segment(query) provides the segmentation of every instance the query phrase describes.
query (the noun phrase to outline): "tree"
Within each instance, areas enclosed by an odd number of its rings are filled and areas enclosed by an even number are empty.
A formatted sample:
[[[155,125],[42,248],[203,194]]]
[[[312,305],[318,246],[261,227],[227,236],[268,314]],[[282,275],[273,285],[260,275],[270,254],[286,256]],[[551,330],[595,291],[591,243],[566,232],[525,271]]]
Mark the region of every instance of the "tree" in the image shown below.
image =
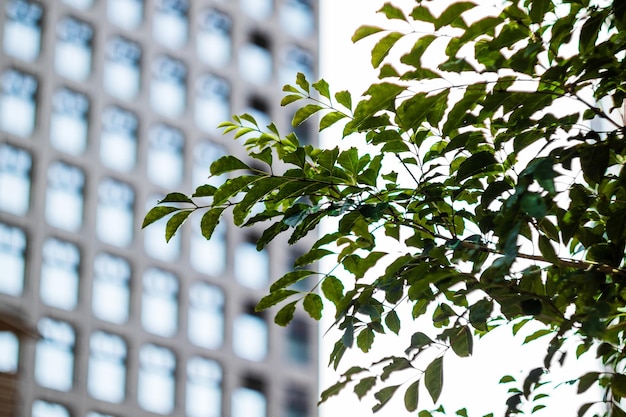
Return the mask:
[[[166,237],[169,241],[193,211],[204,211],[199,227],[207,240],[227,211],[240,228],[263,222],[266,227],[256,246],[260,249],[285,232],[291,245],[314,231],[323,220],[335,221],[336,230],[322,235],[293,266],[298,268],[277,279],[256,309],[276,308],[275,323],[287,326],[299,305],[317,321],[322,315],[322,296],[335,306],[335,325],[343,332],[330,356],[330,364],[336,368],[348,348],[369,352],[379,333],[398,332],[421,316],[429,315],[434,328],[413,333],[404,355],[377,358],[383,372],[377,376],[361,366],[348,369],[337,383],[321,394],[321,402],[351,385],[360,398],[375,389],[376,412],[396,393],[402,393],[408,411],[418,410],[418,392],[423,385],[436,404],[442,391],[445,355],[470,356],[474,339],[506,324],[516,331],[532,322],[542,327],[525,339],[549,338],[549,346],[541,366],[531,370],[522,382],[503,376],[513,387],[506,401],[507,415],[518,414],[520,403],[537,401],[546,394],[532,395],[545,382],[546,372],[563,360],[565,343],[574,343],[577,356],[594,349],[606,370],[583,373],[574,381],[580,394],[596,384],[605,393],[597,402],[604,405],[605,415],[624,416],[621,401],[626,396],[625,343],[626,152],[624,119],[619,115],[626,93],[626,2],[582,0],[509,0],[496,11],[469,1],[418,0],[410,11],[386,2],[380,10],[388,19],[406,23],[406,31],[391,31],[368,25],[358,28],[352,40],[377,37],[371,53],[372,65],[379,70],[378,79],[357,100],[347,91],[332,93],[324,79],[312,83],[299,73],[295,86],[284,86],[283,106],[300,103],[293,119],[293,127],[318,114],[319,131],[343,122],[343,138],[357,134],[367,146],[320,149],[300,143],[295,133],[281,135],[275,125],[261,126],[246,113],[220,125],[236,139],[243,136],[250,163],[229,155],[217,159],[210,168],[212,176],[229,176],[221,186],[202,185],[191,196],[171,192],[145,216],[144,227],[167,216]],[[390,374],[405,372],[414,377],[403,385],[386,385]],[[304,292],[293,289],[292,284],[312,275],[316,285]],[[327,272],[307,267],[322,259],[332,259],[336,266]],[[398,243],[393,251],[376,244],[384,237]],[[410,316],[398,315],[400,305],[410,305]],[[578,410],[581,417],[594,405],[590,402]],[[420,411],[420,417],[444,410]],[[390,51],[400,56],[399,61],[390,58]]]

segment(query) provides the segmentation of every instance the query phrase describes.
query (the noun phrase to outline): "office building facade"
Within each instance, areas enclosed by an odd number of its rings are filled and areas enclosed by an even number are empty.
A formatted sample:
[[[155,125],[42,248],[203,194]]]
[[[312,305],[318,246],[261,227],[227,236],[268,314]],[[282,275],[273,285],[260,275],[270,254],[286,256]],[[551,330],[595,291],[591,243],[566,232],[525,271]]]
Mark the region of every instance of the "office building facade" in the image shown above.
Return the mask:
[[[139,230],[144,213],[169,191],[191,192],[199,185],[218,181],[209,177],[209,164],[223,154],[243,155],[240,143],[222,136],[216,125],[236,113],[248,112],[262,122],[274,120],[287,131],[291,115],[279,107],[282,84],[292,83],[298,71],[314,77],[318,47],[316,2],[303,0],[5,0],[0,12],[0,316],[17,317],[40,337],[24,337],[10,325],[0,327],[0,373],[17,382],[17,402],[0,404],[10,417],[139,417],[146,416],[215,417],[307,417],[316,415],[317,383],[317,326],[302,314],[286,329],[273,325],[271,314],[256,314],[253,307],[273,279],[288,271],[302,251],[281,241],[259,253],[254,244],[262,229],[239,230],[223,222],[209,242],[200,235],[197,217],[166,245],[163,223]],[[301,140],[311,140],[314,132],[300,131]]]

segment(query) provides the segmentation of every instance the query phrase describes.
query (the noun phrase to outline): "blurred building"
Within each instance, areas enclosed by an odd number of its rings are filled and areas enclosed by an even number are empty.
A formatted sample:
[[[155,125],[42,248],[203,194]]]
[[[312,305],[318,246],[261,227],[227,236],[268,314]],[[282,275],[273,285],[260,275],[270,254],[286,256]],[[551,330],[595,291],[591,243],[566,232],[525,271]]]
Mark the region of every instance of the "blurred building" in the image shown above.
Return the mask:
[[[210,242],[200,236],[197,217],[166,245],[163,224],[139,231],[144,213],[170,190],[189,192],[208,181],[209,163],[222,154],[241,154],[240,144],[222,136],[215,126],[234,113],[249,112],[263,122],[274,120],[286,132],[291,115],[280,109],[281,87],[301,71],[313,78],[317,63],[317,2],[306,0],[4,0],[0,7],[0,307],[24,312],[8,321],[21,326],[0,326],[0,383],[19,387],[15,394],[0,386],[0,415],[10,417],[136,417],[161,415],[183,417],[301,417],[316,416],[317,384],[317,326],[301,314],[286,330],[272,324],[272,315],[255,314],[253,307],[273,279],[288,271],[301,250],[281,242],[260,253],[253,244],[262,229],[238,230],[223,222]],[[311,140],[314,132],[298,131],[302,140]]]

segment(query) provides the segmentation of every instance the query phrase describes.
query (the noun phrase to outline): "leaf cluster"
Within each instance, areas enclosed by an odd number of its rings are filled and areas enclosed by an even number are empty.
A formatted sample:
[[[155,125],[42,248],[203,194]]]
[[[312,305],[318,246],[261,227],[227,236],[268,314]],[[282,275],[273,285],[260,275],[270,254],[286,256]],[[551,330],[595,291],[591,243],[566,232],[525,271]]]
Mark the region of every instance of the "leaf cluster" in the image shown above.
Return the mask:
[[[576,380],[580,394],[596,383],[606,392],[601,401],[611,415],[623,415],[621,400],[626,394],[624,341],[626,286],[626,149],[624,120],[618,115],[625,97],[626,5],[620,0],[597,2],[586,0],[524,0],[506,2],[498,12],[476,13],[482,6],[470,1],[454,2],[435,15],[437,1],[418,1],[410,11],[385,3],[379,11],[389,19],[406,22],[406,32],[365,25],[357,30],[352,40],[375,39],[370,60],[380,78],[356,99],[347,91],[332,92],[326,80],[312,82],[299,73],[294,86],[285,86],[282,105],[299,105],[291,122],[294,128],[313,118],[321,130],[340,125],[342,138],[358,134],[367,146],[322,148],[301,144],[295,132],[282,135],[274,124],[261,127],[251,115],[243,114],[219,125],[245,143],[247,161],[228,154],[211,165],[211,175],[227,177],[220,187],[201,186],[190,196],[172,192],[145,216],[144,227],[168,216],[165,237],[169,240],[194,210],[204,211],[199,227],[208,240],[227,210],[238,227],[262,224],[265,230],[256,245],[259,251],[283,232],[291,245],[310,235],[325,218],[337,224],[336,230],[315,238],[309,250],[296,260],[294,270],[277,279],[257,306],[258,311],[279,305],[274,322],[288,325],[298,304],[314,319],[321,319],[324,297],[335,307],[335,324],[342,334],[328,359],[337,369],[345,352],[354,346],[367,353],[380,333],[398,333],[420,317],[430,316],[435,334],[414,333],[404,355],[381,358],[382,373],[378,376],[363,368],[350,368],[337,383],[322,393],[322,402],[352,384],[359,399],[376,387],[374,412],[382,408],[401,387],[385,383],[393,372],[413,372],[403,395],[407,411],[417,411],[420,385],[437,403],[443,388],[444,355],[471,356],[474,340],[500,325],[510,324],[515,332],[528,323],[538,323],[542,328],[526,338],[525,343],[549,336],[549,348],[540,367],[532,370],[507,401],[507,415],[518,413],[523,402],[540,400],[548,394],[532,394],[543,386],[547,370],[563,362],[565,341],[576,340],[578,356],[594,347],[608,371],[586,373]],[[413,46],[395,63],[388,54],[402,42]],[[308,291],[295,290],[293,284],[310,276],[317,279]],[[337,266],[327,273],[310,266],[324,258]],[[401,253],[378,244],[382,238],[396,240]],[[397,306],[409,304],[411,316],[399,317]],[[589,411],[591,404],[580,407],[579,417]],[[431,411],[421,410],[419,416],[431,415]],[[505,377],[503,383],[517,383]]]

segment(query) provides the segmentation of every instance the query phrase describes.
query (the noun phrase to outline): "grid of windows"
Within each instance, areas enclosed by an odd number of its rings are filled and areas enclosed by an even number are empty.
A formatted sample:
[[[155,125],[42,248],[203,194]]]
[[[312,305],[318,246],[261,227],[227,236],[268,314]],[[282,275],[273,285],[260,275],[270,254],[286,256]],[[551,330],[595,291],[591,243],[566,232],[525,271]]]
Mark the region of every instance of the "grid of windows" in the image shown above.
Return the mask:
[[[166,416],[219,417],[229,410],[231,416],[264,417],[276,406],[284,416],[309,417],[316,397],[301,389],[301,397],[285,393],[292,380],[265,377],[283,353],[286,372],[316,381],[316,367],[310,362],[316,342],[311,325],[299,323],[275,335],[264,316],[255,312],[253,302],[265,292],[272,276],[284,267],[275,263],[281,252],[255,251],[255,234],[239,235],[222,221],[209,241],[202,235],[197,214],[188,220],[192,224],[164,243],[165,221],[136,234],[143,216],[167,190],[189,190],[203,184],[222,185],[224,177],[210,177],[210,165],[216,158],[235,152],[216,126],[235,113],[248,112],[264,126],[276,117],[268,103],[279,102],[281,83],[292,83],[297,71],[314,77],[317,3],[311,0],[242,0],[197,3],[190,0],[63,0],[51,3],[41,0],[7,0],[0,5],[0,121],[0,301],[10,306],[36,301],[34,321],[41,337],[25,350],[16,334],[0,331],[0,372],[26,371],[34,386],[25,394],[19,417],[120,417],[140,410]],[[228,371],[230,361],[253,361],[257,374],[232,376]],[[78,392],[84,399],[79,405],[68,402]],[[267,86],[276,87],[276,97],[267,99]],[[280,402],[271,397],[278,390]],[[270,348],[281,352],[270,356]]]

